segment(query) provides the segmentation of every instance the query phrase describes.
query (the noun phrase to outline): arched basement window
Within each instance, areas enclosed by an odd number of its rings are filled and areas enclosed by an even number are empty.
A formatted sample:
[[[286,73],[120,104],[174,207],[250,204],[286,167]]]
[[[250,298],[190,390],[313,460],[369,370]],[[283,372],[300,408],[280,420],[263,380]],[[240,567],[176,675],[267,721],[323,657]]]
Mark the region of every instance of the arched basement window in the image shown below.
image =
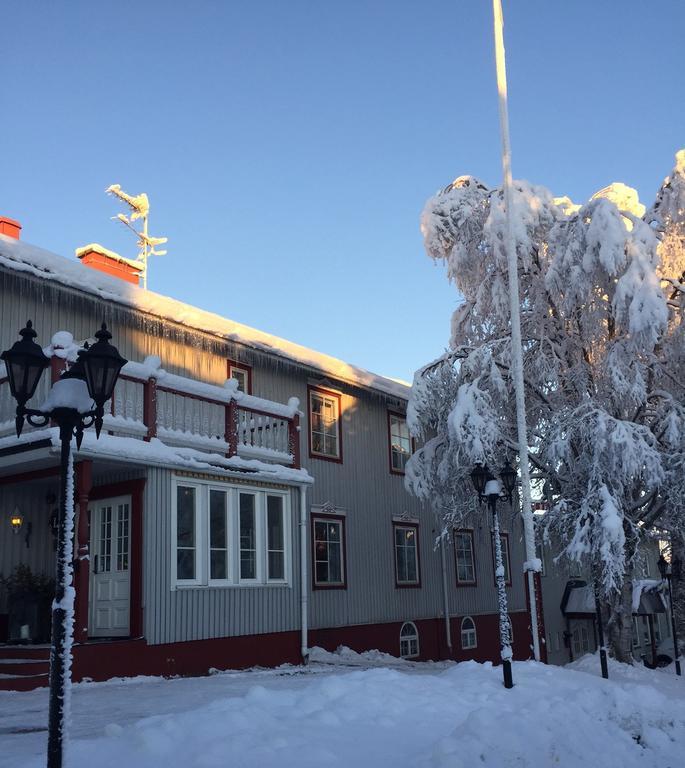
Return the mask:
[[[419,655],[419,641],[417,628],[413,622],[405,622],[402,626],[400,634],[400,656],[403,658],[411,658]]]
[[[474,621],[471,617],[468,616],[463,618],[461,625],[461,640],[462,650],[477,648],[477,633]]]

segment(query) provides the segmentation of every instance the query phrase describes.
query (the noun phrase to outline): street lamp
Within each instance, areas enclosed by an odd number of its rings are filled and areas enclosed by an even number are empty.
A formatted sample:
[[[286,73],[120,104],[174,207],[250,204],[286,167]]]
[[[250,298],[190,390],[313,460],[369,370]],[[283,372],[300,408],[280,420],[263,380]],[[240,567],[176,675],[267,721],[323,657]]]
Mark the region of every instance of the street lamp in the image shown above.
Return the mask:
[[[492,515],[495,552],[496,580],[498,594],[499,616],[499,627],[504,686],[509,689],[513,687],[513,682],[511,664],[512,651],[511,646],[511,631],[509,621],[500,531],[497,507],[498,500],[502,497],[507,498],[511,502],[512,496],[516,481],[516,472],[507,461],[500,475],[504,489],[503,494],[500,483],[490,472],[486,464],[480,463],[476,464],[471,474],[472,481],[480,501],[486,498]]]
[[[672,572],[671,565],[664,557],[662,552],[657,563],[662,580],[667,581],[668,588],[670,617],[672,630],[672,636],[674,647],[674,651],[675,671],[678,676],[682,676],[676,628],[676,625],[673,608],[672,587]]]
[[[61,445],[60,462],[60,497],[56,559],[56,582],[52,613],[52,635],[50,661],[50,683],[47,768],[61,768],[63,756],[63,739],[66,727],[64,705],[66,679],[70,674],[71,620],[68,614],[73,608],[73,596],[66,593],[71,589],[73,552],[70,533],[73,516],[73,459],[71,451],[71,438],[75,435],[78,448],[81,444],[84,429],[94,424],[98,438],[102,426],[105,402],[111,398],[120,370],[127,362],[109,342],[111,336],[104,323],[95,335],[97,343],[78,352],[78,358],[53,386],[40,409],[27,408],[26,404],[34,395],[43,372],[51,363],[35,340],[37,335],[30,320],[20,332],[21,340],[0,355],[6,366],[10,389],[17,403],[15,424],[18,438],[26,421],[33,426],[44,427],[53,421],[58,425]]]

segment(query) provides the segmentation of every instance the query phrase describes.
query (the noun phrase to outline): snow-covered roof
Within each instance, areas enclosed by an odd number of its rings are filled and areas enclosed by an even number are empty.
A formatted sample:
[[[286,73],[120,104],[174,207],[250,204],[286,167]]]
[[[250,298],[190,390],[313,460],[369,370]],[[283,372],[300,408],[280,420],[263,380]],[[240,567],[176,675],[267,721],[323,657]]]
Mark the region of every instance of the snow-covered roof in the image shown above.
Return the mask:
[[[182,302],[138,287],[46,250],[0,234],[0,266],[18,272],[24,272],[71,287],[113,302],[131,307],[213,335],[288,359],[320,371],[334,379],[377,390],[397,398],[408,399],[411,385],[401,380],[378,375],[330,356]]]

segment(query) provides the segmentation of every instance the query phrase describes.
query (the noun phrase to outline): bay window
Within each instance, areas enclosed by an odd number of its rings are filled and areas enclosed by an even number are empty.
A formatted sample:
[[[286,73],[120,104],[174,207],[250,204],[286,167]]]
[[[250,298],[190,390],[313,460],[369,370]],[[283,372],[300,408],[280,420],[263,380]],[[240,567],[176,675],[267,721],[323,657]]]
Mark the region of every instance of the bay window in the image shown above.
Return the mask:
[[[271,584],[289,584],[291,544],[288,493],[283,491],[236,487],[179,479],[174,484],[172,519],[172,584],[179,587],[190,586],[253,586]]]

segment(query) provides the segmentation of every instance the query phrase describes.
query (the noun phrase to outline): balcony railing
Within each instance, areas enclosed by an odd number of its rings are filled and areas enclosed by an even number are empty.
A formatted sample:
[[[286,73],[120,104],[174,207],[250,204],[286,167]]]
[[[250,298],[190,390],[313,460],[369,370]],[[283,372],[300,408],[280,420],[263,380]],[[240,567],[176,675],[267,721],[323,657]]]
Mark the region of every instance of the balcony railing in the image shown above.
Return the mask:
[[[293,397],[286,405],[245,394],[237,390],[237,382],[229,379],[223,387],[168,373],[160,367],[158,358],[149,358],[143,363],[129,362],[123,368],[111,400],[110,413],[105,415],[104,428],[111,435],[130,437],[148,441],[156,437],[168,445],[188,447],[229,457],[236,456],[300,468],[299,401]],[[0,436],[14,432],[14,413],[16,405],[11,396],[5,375],[0,377]],[[38,404],[44,400],[52,381],[56,381],[65,364],[61,358],[53,357],[52,376],[44,378],[33,402]]]

